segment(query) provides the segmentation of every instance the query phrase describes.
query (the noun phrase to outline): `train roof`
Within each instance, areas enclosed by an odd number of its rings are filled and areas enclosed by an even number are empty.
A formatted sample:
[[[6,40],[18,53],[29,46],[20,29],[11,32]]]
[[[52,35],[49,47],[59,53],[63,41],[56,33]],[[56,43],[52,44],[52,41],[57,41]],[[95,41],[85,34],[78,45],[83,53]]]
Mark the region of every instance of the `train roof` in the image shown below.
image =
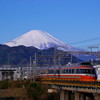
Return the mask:
[[[73,64],[71,65],[61,66],[57,66],[45,67],[38,67],[37,70],[43,70],[54,69],[58,69],[62,68],[60,69],[67,68],[73,68],[78,66],[80,64]]]
[[[81,63],[73,64],[68,64],[65,66],[58,66],[46,67],[38,67],[37,70],[45,70],[52,69],[50,70],[55,69],[66,69],[79,68],[86,68],[93,69],[93,67],[90,63],[86,62],[85,63]]]

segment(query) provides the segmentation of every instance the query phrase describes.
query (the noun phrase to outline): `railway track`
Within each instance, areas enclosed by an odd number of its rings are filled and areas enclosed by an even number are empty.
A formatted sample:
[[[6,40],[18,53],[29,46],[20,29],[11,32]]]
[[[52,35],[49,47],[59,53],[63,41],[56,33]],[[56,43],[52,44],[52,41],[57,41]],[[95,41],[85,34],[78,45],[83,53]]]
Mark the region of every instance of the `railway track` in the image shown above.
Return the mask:
[[[50,79],[46,78],[42,78],[44,79],[41,79],[41,82],[44,84],[48,84],[55,85],[64,86],[73,87],[77,87],[90,88],[95,88],[100,89],[100,81],[96,80],[91,80],[93,81],[87,80],[83,80],[85,81],[81,80],[83,81],[79,80],[65,79],[58,79],[54,78],[56,79],[48,78]]]

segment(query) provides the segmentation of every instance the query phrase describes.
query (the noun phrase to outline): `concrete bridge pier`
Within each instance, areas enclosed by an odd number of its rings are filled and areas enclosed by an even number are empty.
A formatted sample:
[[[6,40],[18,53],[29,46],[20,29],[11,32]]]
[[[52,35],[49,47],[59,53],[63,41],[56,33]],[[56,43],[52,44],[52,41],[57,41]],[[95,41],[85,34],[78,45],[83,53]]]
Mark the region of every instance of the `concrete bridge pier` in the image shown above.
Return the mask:
[[[84,100],[94,100],[94,97],[92,93],[85,93],[85,97],[86,99]]]
[[[61,91],[60,96],[60,100],[69,100],[70,96],[69,98],[70,94],[68,91]]]
[[[60,96],[60,100],[100,100],[99,96],[97,94],[94,98],[93,94],[86,93],[74,92],[74,93],[70,91],[61,91]]]
[[[100,100],[100,94],[95,94],[94,96],[94,100]]]
[[[74,93],[70,91],[61,91],[60,96],[60,100],[86,100],[82,98],[84,98],[82,94],[81,99],[80,97],[80,93],[76,92]]]
[[[75,97],[75,100],[80,100],[80,93],[76,92],[74,93]]]
[[[85,98],[85,94],[84,93],[80,93],[80,100],[87,100]]]
[[[60,96],[60,100],[100,100],[100,94],[86,93],[77,92],[67,91],[61,91]]]
[[[60,96],[60,100],[81,100],[77,98],[79,98],[79,93],[76,93],[76,94],[72,92],[70,91],[61,91]],[[76,98],[75,96],[76,95]]]
[[[75,92],[74,96],[75,94],[75,100],[93,100],[97,100],[98,97],[95,98],[97,99],[94,99],[94,95],[91,93],[87,93]],[[100,99],[99,98],[99,100],[100,100]]]

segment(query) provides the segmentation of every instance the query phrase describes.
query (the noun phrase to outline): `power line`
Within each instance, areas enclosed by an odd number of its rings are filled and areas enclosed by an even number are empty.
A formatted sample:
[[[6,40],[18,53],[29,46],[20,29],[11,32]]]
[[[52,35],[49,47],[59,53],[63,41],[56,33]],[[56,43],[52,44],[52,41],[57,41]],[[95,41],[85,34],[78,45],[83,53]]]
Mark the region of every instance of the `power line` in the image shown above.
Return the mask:
[[[82,43],[91,41],[100,40],[100,37],[96,37],[96,38],[89,39],[80,41],[69,43],[69,44],[73,45]]]

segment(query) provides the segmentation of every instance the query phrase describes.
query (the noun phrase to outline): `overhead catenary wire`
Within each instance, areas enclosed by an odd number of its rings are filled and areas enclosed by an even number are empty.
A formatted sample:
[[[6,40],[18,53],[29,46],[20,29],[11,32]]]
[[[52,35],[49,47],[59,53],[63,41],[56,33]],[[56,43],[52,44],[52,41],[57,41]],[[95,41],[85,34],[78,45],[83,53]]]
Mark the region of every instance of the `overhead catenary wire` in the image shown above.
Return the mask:
[[[94,50],[95,48],[98,52],[99,51],[100,45],[100,43],[96,43],[94,44],[90,44],[87,42],[91,42],[92,40],[92,43],[94,43],[94,41],[96,41],[100,40],[100,37],[97,37],[93,38],[80,41],[68,43],[71,45],[76,45],[84,43],[87,43],[89,44],[82,45],[77,47],[79,48],[90,49],[90,51]]]
[[[80,41],[74,42],[68,43],[72,45],[73,45],[82,43],[92,41],[100,40],[100,37],[95,37],[97,38],[93,38]],[[99,45],[100,45],[100,44],[99,43]]]

